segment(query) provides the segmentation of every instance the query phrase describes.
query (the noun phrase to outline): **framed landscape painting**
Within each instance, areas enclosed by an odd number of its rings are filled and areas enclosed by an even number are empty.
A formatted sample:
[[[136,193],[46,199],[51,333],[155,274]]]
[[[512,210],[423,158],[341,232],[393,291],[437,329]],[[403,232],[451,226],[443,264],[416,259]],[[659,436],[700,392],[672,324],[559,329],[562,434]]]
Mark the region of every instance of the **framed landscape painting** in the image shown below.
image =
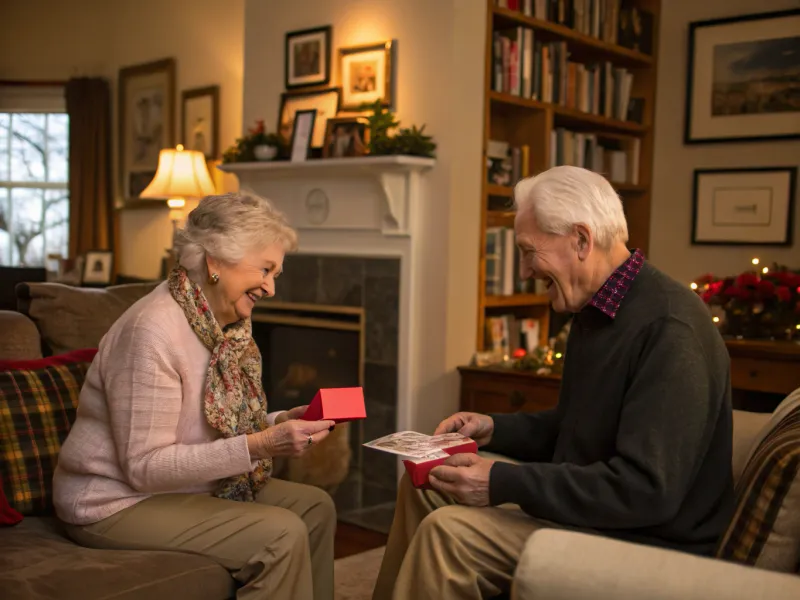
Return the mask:
[[[733,142],[800,138],[800,8],[785,11],[750,15],[691,23],[689,34],[687,94],[686,103],[685,143]]]

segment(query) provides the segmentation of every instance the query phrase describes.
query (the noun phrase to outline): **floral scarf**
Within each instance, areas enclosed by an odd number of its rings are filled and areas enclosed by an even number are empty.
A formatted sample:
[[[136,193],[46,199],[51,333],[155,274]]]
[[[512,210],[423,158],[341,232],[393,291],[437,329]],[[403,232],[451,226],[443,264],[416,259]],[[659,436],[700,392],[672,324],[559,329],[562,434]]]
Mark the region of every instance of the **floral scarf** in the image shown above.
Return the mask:
[[[204,406],[207,422],[226,438],[263,431],[269,426],[267,420],[267,404],[261,381],[261,355],[252,336],[252,322],[248,319],[239,321],[229,326],[223,331],[216,320],[200,287],[190,280],[186,271],[179,266],[171,272],[168,279],[168,285],[171,295],[181,307],[193,331],[211,353],[206,379]],[[266,483],[272,472],[272,459],[261,459],[252,472],[229,478],[221,481],[214,495],[220,498],[239,501],[253,501],[255,495]]]

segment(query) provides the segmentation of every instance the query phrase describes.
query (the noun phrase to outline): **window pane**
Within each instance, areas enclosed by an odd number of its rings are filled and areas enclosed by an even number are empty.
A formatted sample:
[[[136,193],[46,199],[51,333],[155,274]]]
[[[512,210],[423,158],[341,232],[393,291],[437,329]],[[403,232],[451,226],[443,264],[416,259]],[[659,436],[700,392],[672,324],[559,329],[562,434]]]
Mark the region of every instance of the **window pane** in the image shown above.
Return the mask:
[[[6,113],[0,113],[0,181],[8,180],[8,157],[8,148],[10,121],[10,114]],[[2,196],[3,200],[0,203],[2,207],[7,195],[4,192]]]
[[[47,181],[52,182],[66,182],[68,179],[68,116],[65,114],[49,114],[47,122],[47,132],[48,136],[47,153],[47,164],[48,168]]]
[[[45,238],[45,257],[50,254],[59,254],[63,257],[67,257],[68,247],[69,223],[69,211],[68,190],[45,190],[45,223],[46,227]]]
[[[8,231],[10,227],[8,222],[9,218],[8,205],[8,190],[5,188],[0,188],[0,265],[9,266],[13,266],[11,237]]]
[[[29,266],[40,266],[44,264],[43,241],[42,234],[44,227],[42,204],[43,190],[23,188],[11,188],[12,217],[11,230],[16,255],[19,257],[19,264]]]
[[[43,181],[45,174],[45,128],[46,114],[33,114],[11,113],[12,139],[11,181]]]

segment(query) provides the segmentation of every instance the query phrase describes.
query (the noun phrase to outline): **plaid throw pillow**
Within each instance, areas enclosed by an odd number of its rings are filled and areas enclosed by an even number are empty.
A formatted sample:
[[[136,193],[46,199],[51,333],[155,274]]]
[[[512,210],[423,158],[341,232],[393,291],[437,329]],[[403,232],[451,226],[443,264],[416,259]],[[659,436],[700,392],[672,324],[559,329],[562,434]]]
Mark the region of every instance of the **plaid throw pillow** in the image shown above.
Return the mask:
[[[0,475],[3,491],[10,505],[25,517],[52,513],[52,479],[61,447],[74,421],[81,387],[96,350],[79,350],[55,357],[31,361],[0,361]]]
[[[760,443],[748,462],[737,489],[737,504],[733,519],[718,545],[717,556],[721,558],[776,571],[795,572],[800,561],[800,479],[797,474],[800,464],[800,402],[793,402],[784,406],[789,409]]]

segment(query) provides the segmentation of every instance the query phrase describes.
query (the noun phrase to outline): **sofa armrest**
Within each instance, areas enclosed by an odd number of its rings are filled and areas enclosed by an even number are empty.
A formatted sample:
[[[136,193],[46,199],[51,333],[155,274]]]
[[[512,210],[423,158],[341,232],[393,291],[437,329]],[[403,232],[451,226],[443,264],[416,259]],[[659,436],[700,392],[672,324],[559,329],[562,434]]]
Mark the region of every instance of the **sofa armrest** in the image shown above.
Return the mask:
[[[512,600],[583,600],[587,598],[598,600],[712,600],[716,599],[737,600],[787,600],[800,598],[800,578],[794,576],[668,550],[635,544],[587,534],[553,529],[543,529],[534,533],[526,543],[514,577]]]

